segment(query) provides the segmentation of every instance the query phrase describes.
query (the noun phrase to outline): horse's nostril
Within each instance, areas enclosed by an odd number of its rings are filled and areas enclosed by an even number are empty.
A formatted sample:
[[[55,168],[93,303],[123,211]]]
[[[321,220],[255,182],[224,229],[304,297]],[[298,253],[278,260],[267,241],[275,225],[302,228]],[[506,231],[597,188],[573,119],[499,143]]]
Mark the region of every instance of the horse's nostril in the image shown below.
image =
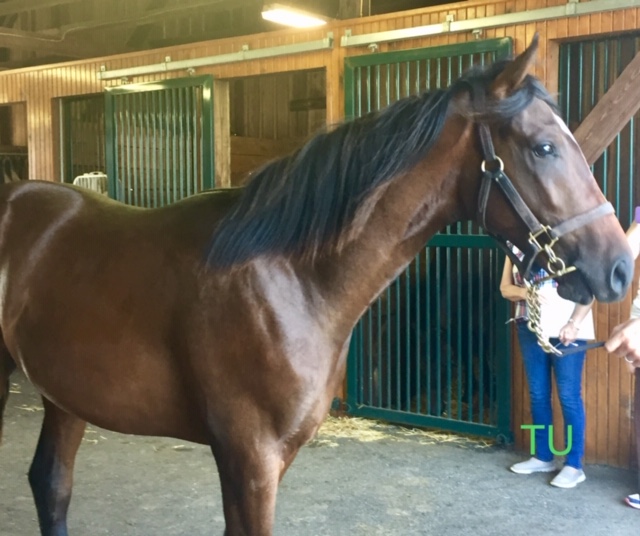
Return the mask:
[[[627,258],[621,258],[615,263],[611,272],[610,283],[611,291],[616,294],[618,298],[622,298],[626,292],[629,284],[630,284],[632,276],[632,265]]]

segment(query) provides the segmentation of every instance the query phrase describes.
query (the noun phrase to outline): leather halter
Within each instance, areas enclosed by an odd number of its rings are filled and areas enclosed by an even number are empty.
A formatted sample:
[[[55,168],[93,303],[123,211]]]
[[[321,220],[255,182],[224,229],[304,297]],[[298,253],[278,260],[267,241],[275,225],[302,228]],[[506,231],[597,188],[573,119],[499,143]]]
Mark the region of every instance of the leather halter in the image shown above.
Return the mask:
[[[489,128],[485,123],[477,123],[484,159],[481,165],[482,179],[478,201],[479,222],[484,229],[497,240],[498,244],[510,258],[524,278],[529,280],[534,263],[539,254],[544,251],[548,256],[547,271],[553,279],[576,269],[572,266],[567,267],[562,259],[556,256],[552,248],[559,238],[601,217],[614,213],[614,209],[610,202],[606,202],[578,215],[574,216],[555,226],[542,225],[521,197],[504,171],[503,162],[495,153]],[[529,231],[529,242],[533,250],[520,260],[507,245],[507,241],[501,236],[491,233],[486,227],[486,211],[491,187],[494,183],[499,187],[513,208],[527,227]]]

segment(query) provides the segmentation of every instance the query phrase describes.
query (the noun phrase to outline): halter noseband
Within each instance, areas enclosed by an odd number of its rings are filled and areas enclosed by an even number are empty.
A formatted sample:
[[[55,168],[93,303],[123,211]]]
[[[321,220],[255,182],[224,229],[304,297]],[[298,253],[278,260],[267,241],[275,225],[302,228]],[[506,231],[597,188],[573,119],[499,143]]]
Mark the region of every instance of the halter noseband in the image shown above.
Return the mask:
[[[502,161],[495,153],[489,128],[485,123],[477,123],[484,159],[481,164],[482,178],[478,201],[479,222],[485,230],[496,239],[499,245],[511,259],[518,268],[524,279],[529,280],[533,265],[540,253],[544,251],[548,258],[547,268],[550,278],[556,278],[575,270],[575,266],[566,266],[564,261],[555,254],[553,247],[560,237],[590,223],[596,219],[614,213],[613,206],[608,202],[603,203],[583,213],[576,215],[553,227],[541,224],[521,197],[504,171],[504,166]],[[522,260],[518,258],[508,246],[505,239],[488,231],[486,224],[486,212],[490,191],[493,183],[499,186],[506,198],[529,230],[528,241],[533,250],[524,256]]]

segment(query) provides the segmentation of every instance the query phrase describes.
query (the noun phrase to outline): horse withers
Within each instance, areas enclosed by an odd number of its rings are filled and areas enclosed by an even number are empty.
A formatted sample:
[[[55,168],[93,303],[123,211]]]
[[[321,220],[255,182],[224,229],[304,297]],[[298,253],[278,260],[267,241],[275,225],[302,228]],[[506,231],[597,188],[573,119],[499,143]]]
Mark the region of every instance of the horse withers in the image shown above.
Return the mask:
[[[301,446],[315,435],[343,378],[350,332],[368,306],[440,228],[459,220],[477,220],[500,240],[509,239],[536,262],[565,263],[577,269],[560,278],[559,293],[576,302],[622,299],[631,281],[633,263],[625,235],[595,181],[575,139],[557,115],[552,100],[539,81],[528,74],[538,45],[536,40],[514,60],[471,71],[448,88],[403,99],[383,110],[317,135],[296,152],[257,171],[245,189],[201,193],[165,208],[136,209],[74,187],[34,181],[0,187],[0,408],[6,404],[10,371],[19,366],[42,395],[45,413],[41,433],[29,476],[43,536],[66,536],[74,460],[87,422],[122,433],[168,436],[210,445],[220,476],[227,536],[272,534],[278,484]]]

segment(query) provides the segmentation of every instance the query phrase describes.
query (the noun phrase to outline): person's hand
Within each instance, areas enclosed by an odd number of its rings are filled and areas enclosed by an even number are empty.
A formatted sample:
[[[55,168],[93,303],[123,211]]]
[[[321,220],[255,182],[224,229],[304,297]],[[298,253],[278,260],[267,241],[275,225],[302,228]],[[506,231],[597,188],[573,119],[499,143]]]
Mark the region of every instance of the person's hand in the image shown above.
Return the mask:
[[[577,325],[573,321],[569,321],[562,327],[559,333],[559,338],[563,345],[567,346],[577,338],[579,329]]]
[[[608,352],[624,359],[629,366],[635,368],[640,368],[640,319],[631,319],[614,328],[609,339],[605,344],[605,347]]]

